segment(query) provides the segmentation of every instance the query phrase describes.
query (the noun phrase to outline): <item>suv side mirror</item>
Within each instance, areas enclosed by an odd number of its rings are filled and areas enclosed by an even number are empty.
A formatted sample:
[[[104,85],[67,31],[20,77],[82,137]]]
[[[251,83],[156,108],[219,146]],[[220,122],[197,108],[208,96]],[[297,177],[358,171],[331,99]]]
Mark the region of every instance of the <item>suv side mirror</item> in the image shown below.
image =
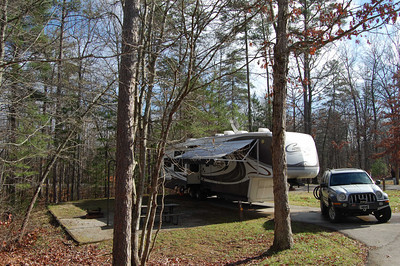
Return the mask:
[[[380,180],[376,180],[375,183],[376,185],[380,185],[381,183],[381,181]]]

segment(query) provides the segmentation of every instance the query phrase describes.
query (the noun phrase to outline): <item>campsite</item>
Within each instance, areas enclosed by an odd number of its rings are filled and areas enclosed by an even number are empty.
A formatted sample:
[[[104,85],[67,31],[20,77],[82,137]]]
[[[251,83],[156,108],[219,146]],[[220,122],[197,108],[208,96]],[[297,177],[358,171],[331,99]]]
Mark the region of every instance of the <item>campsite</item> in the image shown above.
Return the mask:
[[[398,252],[386,242],[398,238],[392,227],[398,224],[398,188],[400,176],[400,28],[399,24],[400,2],[389,0],[336,1],[304,0],[217,0],[213,1],[197,0],[0,0],[0,264],[100,265],[273,264],[350,264],[363,265],[376,262],[396,263]]]

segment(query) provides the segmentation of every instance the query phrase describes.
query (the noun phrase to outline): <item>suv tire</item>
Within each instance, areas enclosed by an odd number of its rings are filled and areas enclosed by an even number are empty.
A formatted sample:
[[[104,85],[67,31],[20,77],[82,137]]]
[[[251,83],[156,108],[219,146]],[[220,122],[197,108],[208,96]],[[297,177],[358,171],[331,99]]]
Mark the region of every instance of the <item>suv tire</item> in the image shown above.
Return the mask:
[[[378,221],[382,223],[386,223],[391,217],[391,208],[389,207],[387,207],[378,211],[374,212],[374,215]]]
[[[328,214],[329,208],[326,206],[325,205],[323,201],[322,202],[322,198],[320,201],[320,205],[321,213],[323,216],[327,216]]]
[[[339,221],[341,217],[340,215],[334,206],[332,204],[329,206],[328,213],[328,217],[331,222],[335,222],[334,223]]]

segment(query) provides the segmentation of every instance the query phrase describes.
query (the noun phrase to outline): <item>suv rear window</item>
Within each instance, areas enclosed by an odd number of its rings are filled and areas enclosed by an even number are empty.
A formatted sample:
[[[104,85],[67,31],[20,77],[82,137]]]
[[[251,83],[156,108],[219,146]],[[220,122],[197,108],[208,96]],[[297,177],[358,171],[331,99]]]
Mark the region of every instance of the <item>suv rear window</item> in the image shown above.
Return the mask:
[[[366,173],[339,173],[335,174],[332,174],[330,180],[330,185],[333,186],[343,185],[360,184],[372,184],[371,180]]]

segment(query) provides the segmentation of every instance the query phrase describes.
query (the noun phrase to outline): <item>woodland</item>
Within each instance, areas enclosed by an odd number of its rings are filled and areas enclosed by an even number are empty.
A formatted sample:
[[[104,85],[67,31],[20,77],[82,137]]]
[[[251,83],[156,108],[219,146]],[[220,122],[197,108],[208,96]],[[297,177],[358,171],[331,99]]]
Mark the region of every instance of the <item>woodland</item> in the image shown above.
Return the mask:
[[[34,204],[38,201],[48,204],[90,198],[114,196],[114,187],[118,185],[115,176],[130,175],[135,184],[128,192],[137,196],[147,192],[156,197],[159,190],[162,155],[168,144],[191,138],[210,136],[234,128],[255,132],[260,128],[279,129],[273,119],[278,84],[273,72],[278,68],[279,11],[283,1],[211,1],[189,0],[164,1],[152,0],[135,1],[89,0],[0,0],[0,212],[2,221],[10,215],[24,217],[27,223]],[[344,1],[302,0],[286,2],[286,34],[287,48],[283,57],[286,61],[285,94],[283,98],[284,126],[287,131],[304,132],[314,137],[318,152],[321,172],[328,168],[353,167],[365,169],[375,178],[391,177],[392,169],[398,183],[400,160],[400,44],[399,3],[395,1]],[[146,244],[143,239],[151,239],[152,232],[135,235],[132,240],[135,260],[145,262],[149,255],[150,243]],[[132,206],[140,206],[141,197],[120,200],[131,213]],[[130,115],[125,130],[116,130],[123,111]],[[130,172],[118,172],[122,164],[121,156],[131,158]],[[133,12],[129,22],[128,9]],[[133,217],[141,216],[134,210]],[[150,212],[148,223],[152,224]]]

